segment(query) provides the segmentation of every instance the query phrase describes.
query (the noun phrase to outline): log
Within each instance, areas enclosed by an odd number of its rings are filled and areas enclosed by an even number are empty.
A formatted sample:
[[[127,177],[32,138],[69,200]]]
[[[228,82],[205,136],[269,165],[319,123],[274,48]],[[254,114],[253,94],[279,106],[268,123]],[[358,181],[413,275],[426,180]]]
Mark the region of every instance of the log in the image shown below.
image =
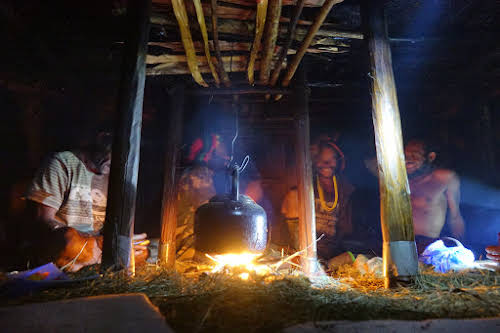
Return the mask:
[[[102,270],[123,270],[133,275],[135,273],[134,254],[132,247],[132,238],[134,230],[134,223],[141,134],[142,114],[145,74],[145,61],[149,31],[149,18],[151,6],[151,1],[135,0],[129,0],[127,16],[129,30],[125,46],[118,97],[116,126],[114,136],[111,168],[105,220],[103,232],[104,236],[102,256]]]
[[[170,109],[167,114],[166,142],[164,176],[163,193],[161,213],[161,235],[158,252],[158,264],[168,269],[175,269],[176,249],[177,208],[177,196],[176,171],[178,150],[182,143],[182,129],[184,101],[184,85],[178,85],[169,90],[169,101]]]
[[[204,45],[204,49],[208,64],[210,68],[212,75],[217,86],[219,86],[220,80],[219,82],[219,77],[213,64],[211,60],[210,51],[208,41],[208,35],[205,23],[205,20],[200,0],[192,0],[195,7],[198,21],[202,35]]]
[[[301,66],[296,83],[293,88],[292,98],[290,100],[290,107],[295,110],[295,144],[298,199],[299,227],[299,243],[301,250],[306,250],[304,255],[301,258],[301,265],[304,272],[307,276],[312,277],[322,273],[322,271],[317,262],[316,233],[315,210],[314,198],[312,165],[310,153],[310,128],[308,104],[309,91],[305,83],[305,71]]]
[[[344,0],[326,0],[320,11],[313,24],[310,28],[299,49],[291,61],[284,76],[282,83],[284,87],[288,86],[299,64],[313,40],[313,39],[316,34],[333,6],[343,1]]]
[[[217,15],[211,15],[212,24],[212,28],[213,48],[214,48],[218,65],[217,70],[218,68],[219,75],[223,83],[226,87],[230,87],[230,80],[225,70],[222,57],[220,50],[219,44],[218,33],[219,29],[218,24],[218,19]],[[217,13],[217,0],[211,0],[211,5],[212,13]]]
[[[304,6],[305,0],[298,0],[297,4],[292,15],[292,18],[289,25],[286,39],[285,40],[284,46],[280,54],[280,56],[277,62],[274,70],[271,77],[270,84],[271,86],[275,86],[280,74],[282,65],[288,53],[288,49],[289,49],[292,43],[295,33],[298,21],[301,14]]]
[[[268,0],[257,0],[257,14],[255,27],[255,37],[253,42],[249,60],[247,74],[248,80],[251,86],[254,84],[254,68],[255,62],[257,58],[257,54],[260,48],[261,40],[264,29],[267,14]]]
[[[381,204],[381,223],[383,238],[383,254],[385,287],[389,288],[399,284],[410,282],[414,276],[418,274],[418,260],[414,237],[410,191],[406,172],[400,116],[392,66],[392,62],[383,5],[381,1],[367,0],[362,3],[362,14],[368,46],[370,61],[370,78],[372,105],[372,114],[375,136]]]
[[[174,11],[178,24],[181,35],[182,42],[184,47],[188,62],[188,64],[191,74],[196,82],[200,85],[204,87],[208,87],[201,74],[199,70],[195,52],[192,38],[189,27],[189,23],[186,11],[184,4],[184,0],[172,0],[172,4]]]
[[[263,51],[261,62],[261,66],[259,76],[261,86],[262,85],[267,85],[268,84],[271,66],[270,65],[275,49],[277,39],[278,35],[279,23],[279,19],[281,14],[282,0],[269,0],[268,10],[264,36]]]

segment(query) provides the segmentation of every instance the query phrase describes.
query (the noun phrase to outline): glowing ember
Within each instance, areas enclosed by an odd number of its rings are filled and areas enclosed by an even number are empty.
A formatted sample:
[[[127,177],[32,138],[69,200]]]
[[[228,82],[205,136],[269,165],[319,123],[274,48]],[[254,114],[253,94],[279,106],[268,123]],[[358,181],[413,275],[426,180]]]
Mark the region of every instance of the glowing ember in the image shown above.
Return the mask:
[[[251,274],[264,275],[271,272],[271,267],[254,262],[261,255],[253,253],[245,252],[239,254],[229,253],[231,254],[217,255],[212,256],[207,254],[205,255],[214,262],[216,266],[212,269],[212,273],[224,272],[236,274],[243,280],[248,280]]]

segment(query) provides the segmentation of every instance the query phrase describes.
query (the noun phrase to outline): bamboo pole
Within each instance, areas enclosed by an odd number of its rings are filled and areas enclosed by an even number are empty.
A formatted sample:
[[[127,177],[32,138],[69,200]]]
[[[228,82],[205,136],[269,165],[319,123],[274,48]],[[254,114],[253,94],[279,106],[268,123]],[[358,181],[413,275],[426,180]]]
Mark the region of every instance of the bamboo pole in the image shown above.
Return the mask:
[[[387,33],[382,1],[367,0],[362,3],[363,22],[365,26],[370,58],[370,69],[372,105],[372,114],[374,127],[378,166],[381,204],[381,223],[383,238],[383,255],[385,284],[387,288],[411,281],[414,276],[418,274],[418,261],[414,237],[410,192],[405,165],[401,125],[392,65],[391,53]]]
[[[102,269],[123,270],[133,275],[135,272],[134,253],[132,249],[132,238],[134,230],[134,223],[141,134],[143,100],[145,76],[145,61],[149,31],[149,18],[151,7],[151,1],[135,0],[129,0],[128,4],[127,17],[129,30],[124,54],[118,98],[117,126],[115,130],[109,186],[109,193],[107,201],[102,258]]]
[[[162,205],[161,212],[161,235],[158,252],[158,264],[166,268],[171,269],[175,269],[176,249],[177,208],[177,188],[176,179],[177,153],[182,141],[182,129],[184,101],[184,85],[178,85],[169,91],[169,101],[170,109],[167,115],[166,142],[164,177]]]
[[[264,85],[268,84],[271,68],[271,63],[275,48],[278,35],[279,25],[279,20],[281,13],[282,4],[282,0],[269,0],[267,19],[266,22],[262,56],[261,59],[261,66],[259,76],[260,84]]]
[[[204,87],[208,87],[201,74],[198,67],[198,64],[192,38],[189,27],[189,23],[188,18],[184,4],[184,0],[172,0],[172,5],[174,12],[175,16],[177,20],[181,36],[187,59],[189,68],[193,78],[200,85]]]
[[[218,35],[218,27],[217,6],[217,0],[211,0],[211,8],[212,16],[211,14],[212,26],[212,35],[213,45],[217,61],[217,67],[219,75],[225,87],[230,87],[231,85],[230,80],[225,70],[223,61],[220,49]]]
[[[264,30],[264,27],[266,19],[267,12],[268,0],[257,0],[257,9],[256,24],[254,41],[252,47],[248,64],[247,76],[249,82],[252,86],[254,83],[254,68],[255,62],[257,58],[257,54],[260,48],[262,35]]]
[[[296,71],[298,66],[314,38],[319,29],[326,18],[331,9],[334,5],[342,2],[344,0],[326,0],[323,5],[320,11],[313,24],[309,29],[307,34],[304,39],[299,49],[289,64],[286,72],[282,82],[282,87],[287,87],[289,84]]]
[[[288,50],[293,42],[296,29],[298,22],[304,6],[305,0],[298,0],[297,4],[294,9],[289,25],[287,35],[284,46],[282,50],[279,58],[272,73],[270,82],[270,86],[275,86],[280,74],[282,65],[288,53]]]
[[[295,131],[296,136],[295,140],[297,177],[299,225],[299,244],[301,249],[305,249],[305,254],[301,258],[301,265],[304,272],[307,276],[312,277],[322,273],[317,261],[316,234],[314,195],[312,180],[313,180],[312,165],[310,153],[310,129],[308,103],[308,99],[309,91],[305,83],[305,72],[302,66],[294,88],[290,104],[295,110]]]
[[[204,45],[204,49],[208,64],[213,77],[217,87],[219,86],[220,80],[214,65],[213,64],[211,58],[208,40],[208,35],[206,27],[204,15],[202,7],[200,0],[193,0],[196,12],[197,18],[200,28],[202,35]]]

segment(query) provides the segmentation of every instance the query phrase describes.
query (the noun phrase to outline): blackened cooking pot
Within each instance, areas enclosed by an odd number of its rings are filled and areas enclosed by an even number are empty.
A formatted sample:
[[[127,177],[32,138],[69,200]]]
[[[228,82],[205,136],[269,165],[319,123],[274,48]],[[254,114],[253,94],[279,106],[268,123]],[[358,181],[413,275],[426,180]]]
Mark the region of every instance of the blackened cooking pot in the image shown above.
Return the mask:
[[[195,214],[195,221],[194,230],[196,251],[202,253],[216,254],[250,252],[261,253],[265,250],[267,244],[268,234],[267,218],[264,209],[256,203],[249,196],[234,194],[234,187],[233,194],[217,195],[212,198],[209,202],[199,207]]]

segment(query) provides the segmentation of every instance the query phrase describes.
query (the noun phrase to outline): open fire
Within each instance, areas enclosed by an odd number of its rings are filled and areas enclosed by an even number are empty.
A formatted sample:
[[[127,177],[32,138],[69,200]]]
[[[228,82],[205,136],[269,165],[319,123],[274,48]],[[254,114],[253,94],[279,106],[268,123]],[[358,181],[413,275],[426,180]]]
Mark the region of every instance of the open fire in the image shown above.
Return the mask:
[[[246,252],[238,253],[231,253],[216,255],[205,254],[213,263],[212,273],[225,273],[233,276],[237,276],[243,280],[247,280],[252,276],[256,277],[261,276],[283,274],[286,270],[289,275],[291,267],[302,268],[297,264],[292,261],[304,252],[302,251],[297,252],[289,256],[285,256],[282,249],[281,256],[278,256],[273,259],[269,258],[271,262],[267,260],[263,262],[259,253]]]
[[[218,273],[222,272],[237,276],[244,280],[248,280],[251,274],[254,274],[260,276],[266,275],[272,271],[272,267],[264,264],[257,263],[256,261],[260,254],[248,252],[241,253],[232,253],[212,256],[208,254],[205,255],[216,264],[211,271],[213,273]]]

